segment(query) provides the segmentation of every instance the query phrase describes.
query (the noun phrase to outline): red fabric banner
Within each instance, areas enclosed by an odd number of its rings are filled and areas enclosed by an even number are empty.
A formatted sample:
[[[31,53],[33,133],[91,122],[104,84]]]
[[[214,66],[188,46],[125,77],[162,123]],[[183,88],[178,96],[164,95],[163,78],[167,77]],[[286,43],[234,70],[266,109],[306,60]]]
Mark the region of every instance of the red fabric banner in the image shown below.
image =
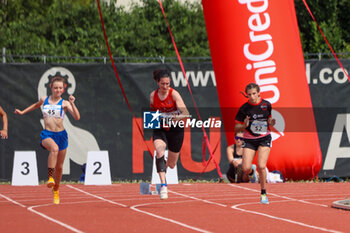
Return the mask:
[[[276,1],[262,0],[238,0],[226,1],[202,0],[213,65],[216,78],[219,99],[228,145],[234,141],[234,134],[233,130],[235,116],[238,109],[247,99],[240,93],[248,83],[253,82],[258,84],[261,89],[261,96],[272,104],[274,110],[272,114],[277,121],[272,133],[273,145],[267,166],[271,170],[280,170],[285,177],[292,179],[309,179],[315,177],[320,170],[322,162],[322,158],[307,80],[293,0]]]

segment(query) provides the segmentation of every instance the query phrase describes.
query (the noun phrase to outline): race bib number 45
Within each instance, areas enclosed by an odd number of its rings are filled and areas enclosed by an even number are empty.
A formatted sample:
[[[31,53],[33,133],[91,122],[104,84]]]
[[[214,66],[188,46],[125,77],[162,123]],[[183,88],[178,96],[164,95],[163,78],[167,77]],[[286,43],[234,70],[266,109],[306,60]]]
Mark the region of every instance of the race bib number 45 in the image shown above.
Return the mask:
[[[43,108],[44,113],[45,111],[45,115],[52,117],[60,117],[61,111],[61,106],[59,105],[44,105]]]

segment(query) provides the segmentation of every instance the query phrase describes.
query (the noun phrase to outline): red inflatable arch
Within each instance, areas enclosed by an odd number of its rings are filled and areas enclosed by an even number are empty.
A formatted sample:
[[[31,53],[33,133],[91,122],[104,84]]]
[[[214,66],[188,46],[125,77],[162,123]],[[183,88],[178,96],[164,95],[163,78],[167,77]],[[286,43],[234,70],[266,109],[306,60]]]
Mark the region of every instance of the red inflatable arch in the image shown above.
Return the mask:
[[[262,97],[270,101],[273,107],[273,116],[277,121],[272,133],[273,139],[273,145],[267,166],[271,170],[280,170],[286,178],[297,180],[314,178],[320,170],[322,162],[322,157],[319,144],[308,85],[307,83],[304,62],[293,0],[278,1],[274,0],[232,0],[228,1],[202,0],[213,65],[216,77],[219,100],[228,144],[233,142],[233,133],[235,115],[238,109],[247,99],[240,94],[248,83],[255,82],[260,86]]]

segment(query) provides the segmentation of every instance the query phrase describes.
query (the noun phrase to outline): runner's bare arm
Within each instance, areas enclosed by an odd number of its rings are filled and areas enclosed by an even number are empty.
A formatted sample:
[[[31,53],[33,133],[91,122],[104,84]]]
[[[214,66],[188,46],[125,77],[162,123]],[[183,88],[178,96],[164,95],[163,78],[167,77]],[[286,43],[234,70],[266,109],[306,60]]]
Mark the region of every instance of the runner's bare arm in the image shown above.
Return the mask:
[[[22,111],[18,109],[15,109],[14,113],[19,115],[23,115],[34,110],[38,108],[40,108],[40,106],[44,103],[46,96],[45,97],[41,97],[39,101],[33,104]]]
[[[4,129],[0,130],[0,137],[3,139],[7,139],[8,137],[8,121],[6,112],[3,110],[1,106],[0,107],[0,113],[2,120],[3,124],[3,128]]]
[[[244,131],[245,128],[249,126],[249,122],[250,118],[251,117],[247,116],[246,117],[244,120],[243,124],[236,121],[235,128],[235,132],[240,132]]]
[[[177,108],[180,112],[181,113],[173,118],[173,119],[178,120],[180,120],[188,117],[189,115],[188,109],[187,108],[180,94],[175,89],[172,94],[173,98],[176,103],[176,106]]]
[[[74,118],[76,120],[80,120],[80,113],[74,102],[75,102],[75,97],[72,95],[69,96],[69,101],[66,101],[67,105],[66,104],[67,109]]]

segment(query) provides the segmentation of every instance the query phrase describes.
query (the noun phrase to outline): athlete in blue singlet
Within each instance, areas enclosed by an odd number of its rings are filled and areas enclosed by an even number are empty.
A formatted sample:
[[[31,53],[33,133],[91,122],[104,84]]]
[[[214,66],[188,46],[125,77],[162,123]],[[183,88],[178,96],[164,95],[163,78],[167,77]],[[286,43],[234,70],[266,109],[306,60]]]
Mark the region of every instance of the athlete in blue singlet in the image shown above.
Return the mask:
[[[15,114],[23,115],[40,107],[43,105],[43,109],[42,109],[44,121],[44,129],[41,133],[41,140],[40,142],[41,146],[49,151],[48,164],[48,179],[47,186],[53,190],[53,201],[55,204],[59,204],[59,187],[62,175],[64,161],[68,145],[68,138],[66,130],[64,129],[63,122],[64,116],[66,111],[69,111],[76,121],[80,119],[80,114],[75,104],[75,97],[71,95],[69,97],[69,101],[64,100],[60,97],[64,93],[65,85],[65,80],[60,77],[54,77],[51,81],[50,86],[52,93],[50,96],[41,97],[39,101],[33,104],[22,111],[15,108]]]

